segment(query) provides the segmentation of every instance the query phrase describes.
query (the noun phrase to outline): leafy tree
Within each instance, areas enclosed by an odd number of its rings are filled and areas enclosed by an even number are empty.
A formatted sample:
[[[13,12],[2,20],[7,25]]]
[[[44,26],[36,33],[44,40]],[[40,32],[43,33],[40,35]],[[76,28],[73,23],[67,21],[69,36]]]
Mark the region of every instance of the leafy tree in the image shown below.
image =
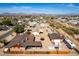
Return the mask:
[[[2,24],[5,25],[12,25],[10,20],[8,19],[3,19]]]
[[[79,34],[79,29],[71,28],[64,28],[64,29],[67,33],[72,35],[75,34]]]
[[[18,25],[18,24],[14,27],[14,31],[17,33],[21,33],[24,32],[24,27],[22,25]]]
[[[67,32],[69,34],[73,35],[75,33],[69,28],[64,28],[63,30]]]
[[[5,40],[0,40],[0,43],[2,43],[6,44],[8,42]]]
[[[0,22],[0,25],[2,25],[2,22]]]

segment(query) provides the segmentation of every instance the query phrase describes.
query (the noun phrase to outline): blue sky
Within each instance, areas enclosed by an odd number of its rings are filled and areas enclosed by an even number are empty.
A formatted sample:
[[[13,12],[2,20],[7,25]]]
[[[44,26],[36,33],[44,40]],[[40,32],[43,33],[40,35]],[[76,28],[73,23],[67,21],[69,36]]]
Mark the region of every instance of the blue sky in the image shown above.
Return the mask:
[[[77,3],[0,3],[0,13],[24,13],[28,14],[35,13],[39,13],[52,14],[79,14],[79,4]]]

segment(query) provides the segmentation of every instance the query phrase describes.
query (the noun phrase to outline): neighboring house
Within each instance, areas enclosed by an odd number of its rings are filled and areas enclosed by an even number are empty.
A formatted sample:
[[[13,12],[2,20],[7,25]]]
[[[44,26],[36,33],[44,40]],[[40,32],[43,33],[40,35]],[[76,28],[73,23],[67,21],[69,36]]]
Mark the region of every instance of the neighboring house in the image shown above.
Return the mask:
[[[78,26],[79,26],[79,22],[75,25]]]
[[[35,21],[32,22],[30,21],[28,22],[29,26],[33,26],[31,27],[36,26],[37,22]]]
[[[31,34],[36,35],[37,35],[38,37],[39,33],[40,32],[34,32]]]
[[[63,22],[67,22],[67,19],[58,18],[58,20],[59,20]]]
[[[79,21],[77,20],[70,20],[67,22],[73,25],[78,25],[79,23]]]
[[[64,38],[64,37],[57,33],[51,33],[53,34],[48,34],[48,35],[50,39],[53,43],[55,48],[59,48],[60,45]]]
[[[40,27],[44,28],[42,27],[48,27],[50,25],[46,23],[40,23]]]
[[[35,41],[35,38],[34,35],[27,35],[27,34],[24,34],[24,35],[17,35],[11,42],[7,44],[6,46],[4,47],[4,52],[7,52],[9,50],[11,52],[14,51],[15,52],[15,51],[21,51],[22,52],[22,51],[25,51],[26,49],[28,49],[28,48],[32,48],[32,47],[42,47],[42,43],[40,42]],[[7,49],[7,50],[6,49]],[[6,51],[5,50],[6,50]]]

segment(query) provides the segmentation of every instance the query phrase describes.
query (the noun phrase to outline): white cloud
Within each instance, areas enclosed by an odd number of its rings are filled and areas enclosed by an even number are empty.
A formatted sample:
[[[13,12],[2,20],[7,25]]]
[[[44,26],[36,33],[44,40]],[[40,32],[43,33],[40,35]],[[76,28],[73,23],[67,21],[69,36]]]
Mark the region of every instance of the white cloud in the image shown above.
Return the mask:
[[[66,5],[69,7],[77,7],[75,5],[71,3],[71,4]]]
[[[4,12],[15,13],[51,13],[53,11],[45,8],[36,8],[28,6],[13,6],[11,7],[0,9],[0,11]]]
[[[18,9],[18,8],[25,9],[30,9],[32,7],[26,6],[20,6],[16,7],[18,6],[14,6],[11,8]]]
[[[31,7],[27,6],[11,6],[13,7],[4,8],[0,8],[0,12],[1,10],[3,14],[5,12],[12,13],[18,13],[27,11],[31,9]]]
[[[79,11],[79,6],[76,5],[72,3],[65,5],[72,10],[70,11],[74,10],[75,11]]]

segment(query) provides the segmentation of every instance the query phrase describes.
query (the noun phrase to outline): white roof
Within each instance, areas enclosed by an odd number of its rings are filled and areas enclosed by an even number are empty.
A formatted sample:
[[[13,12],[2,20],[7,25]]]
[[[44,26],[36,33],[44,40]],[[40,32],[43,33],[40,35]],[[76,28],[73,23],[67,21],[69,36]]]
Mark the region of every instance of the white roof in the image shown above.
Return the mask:
[[[69,20],[70,23],[75,24],[79,23],[79,21],[77,20]]]
[[[41,23],[40,25],[41,27],[48,26],[48,24],[46,23]]]
[[[39,35],[39,33],[38,32],[34,32],[31,34],[35,35]]]
[[[19,22],[23,22],[19,20],[18,22],[21,23]]]
[[[55,43],[60,43],[60,40],[54,40]]]
[[[8,49],[9,48],[5,48],[4,51],[6,52]]]
[[[38,22],[32,21],[34,22],[29,22],[29,25],[32,26],[36,24]]]

